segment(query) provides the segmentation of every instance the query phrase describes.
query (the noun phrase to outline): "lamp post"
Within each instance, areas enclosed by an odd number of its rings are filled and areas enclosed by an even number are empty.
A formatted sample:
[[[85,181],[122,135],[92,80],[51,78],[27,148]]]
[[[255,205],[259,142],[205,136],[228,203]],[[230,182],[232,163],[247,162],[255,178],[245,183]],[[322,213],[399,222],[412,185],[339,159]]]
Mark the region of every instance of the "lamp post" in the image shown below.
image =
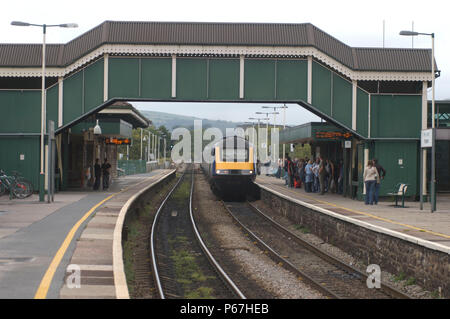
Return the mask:
[[[140,159],[142,162],[143,154],[143,129],[141,127],[140,131],[141,133],[141,137],[140,150]]]
[[[435,33],[423,33],[412,31],[401,31],[399,35],[406,36],[413,36],[424,35],[431,36],[432,42],[431,68],[432,70],[432,129],[433,139],[431,159],[431,191],[430,189],[431,197],[431,212],[434,212],[436,209],[436,183],[435,160],[435,138],[436,134],[435,127],[435,66],[434,59],[435,61],[434,52],[434,43]]]
[[[147,156],[145,155],[148,154],[148,149],[146,145],[145,147],[145,152],[146,154],[144,154],[144,158],[143,159],[141,154],[141,161],[142,159],[146,160],[144,161],[147,162],[146,158]],[[141,152],[142,154],[142,140],[144,144],[147,142],[147,136],[145,135],[141,141]],[[143,131],[141,128],[141,133],[142,135],[142,131]]]
[[[45,178],[44,165],[44,138],[46,127],[45,123],[46,121],[46,107],[45,84],[45,69],[46,55],[45,57],[46,49],[46,27],[52,27],[75,28],[79,26],[74,23],[59,24],[55,25],[38,24],[34,24],[25,22],[17,21],[12,21],[10,25],[17,26],[37,26],[43,28],[43,34],[42,57],[42,82],[41,105],[41,137],[40,141],[41,145],[40,158],[40,170],[39,193],[39,199],[42,203],[44,200],[44,182]]]
[[[266,141],[267,145],[266,150],[268,150],[268,138],[269,122],[269,114],[274,114],[274,122],[275,120],[275,115],[280,113],[276,112],[256,112],[256,114],[265,114],[267,119],[266,130]],[[263,108],[265,108],[264,105]]]
[[[285,128],[285,124],[286,108],[288,108],[285,104],[282,106],[262,106],[262,108],[273,108],[274,112],[271,114],[274,114],[274,129],[276,126],[276,114],[280,114],[277,112],[277,109],[283,109],[283,129]],[[284,164],[285,156],[285,144],[283,144],[283,162]],[[275,150],[275,145],[274,148]]]
[[[259,139],[260,123],[263,120],[269,120],[269,118],[265,117],[267,118],[256,118],[250,117],[247,119],[253,120],[257,120],[258,122],[257,138],[257,142],[256,144],[258,149],[259,149],[259,145],[261,144]],[[258,160],[260,158],[259,153],[258,151],[257,156]]]

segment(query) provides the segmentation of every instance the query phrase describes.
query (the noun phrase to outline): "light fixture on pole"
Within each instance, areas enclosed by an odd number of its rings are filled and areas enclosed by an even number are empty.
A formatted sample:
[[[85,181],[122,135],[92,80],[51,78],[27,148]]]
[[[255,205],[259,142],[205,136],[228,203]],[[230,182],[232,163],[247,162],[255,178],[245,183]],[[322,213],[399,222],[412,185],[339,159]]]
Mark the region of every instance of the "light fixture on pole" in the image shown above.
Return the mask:
[[[45,178],[44,165],[44,137],[46,129],[46,106],[45,85],[45,81],[46,45],[46,27],[54,27],[75,28],[79,26],[74,23],[59,24],[55,25],[38,24],[34,24],[25,22],[17,21],[12,21],[10,25],[17,26],[22,26],[26,27],[31,26],[37,26],[43,28],[43,34],[42,57],[42,81],[41,104],[41,137],[40,142],[41,146],[40,150],[40,169],[39,192],[39,200],[43,202],[44,200],[44,182]]]
[[[101,135],[102,133],[102,132],[101,128],[99,124],[99,120],[97,118],[96,123],[96,124],[94,128],[94,135]]]
[[[431,159],[431,191],[430,189],[431,197],[431,212],[434,212],[436,209],[436,183],[435,160],[435,138],[436,134],[435,127],[435,73],[436,75],[435,68],[434,45],[435,33],[423,33],[412,31],[400,31],[399,35],[406,36],[413,36],[424,35],[431,36],[432,42],[431,66],[432,78],[431,77],[432,82],[432,119],[431,117],[432,125],[433,139]]]

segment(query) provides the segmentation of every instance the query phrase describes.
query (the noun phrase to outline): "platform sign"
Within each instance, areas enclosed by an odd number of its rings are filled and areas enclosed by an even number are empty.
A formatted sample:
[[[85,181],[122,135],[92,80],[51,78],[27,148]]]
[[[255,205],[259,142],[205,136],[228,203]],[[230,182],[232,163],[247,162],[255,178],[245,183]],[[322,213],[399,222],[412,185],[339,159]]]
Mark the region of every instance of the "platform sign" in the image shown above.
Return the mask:
[[[433,129],[427,129],[421,131],[421,148],[429,148],[433,146]]]

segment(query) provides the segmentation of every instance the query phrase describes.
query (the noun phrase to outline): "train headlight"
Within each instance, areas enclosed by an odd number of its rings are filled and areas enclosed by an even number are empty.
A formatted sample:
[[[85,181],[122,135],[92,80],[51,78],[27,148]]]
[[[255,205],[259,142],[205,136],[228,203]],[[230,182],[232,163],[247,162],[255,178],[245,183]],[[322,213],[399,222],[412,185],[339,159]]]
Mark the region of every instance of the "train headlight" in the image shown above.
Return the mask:
[[[254,172],[251,170],[248,172],[251,174]]]

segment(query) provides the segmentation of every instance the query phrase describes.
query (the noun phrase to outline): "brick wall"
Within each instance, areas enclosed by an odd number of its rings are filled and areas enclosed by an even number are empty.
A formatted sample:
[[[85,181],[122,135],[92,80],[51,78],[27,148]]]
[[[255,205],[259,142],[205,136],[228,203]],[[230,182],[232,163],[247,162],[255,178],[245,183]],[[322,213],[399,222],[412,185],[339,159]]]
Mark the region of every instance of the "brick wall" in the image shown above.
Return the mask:
[[[293,222],[308,228],[311,232],[327,242],[345,251],[364,264],[378,264],[380,268],[393,274],[398,274],[402,272],[408,277],[416,278],[416,283],[431,291],[437,291],[441,286],[443,297],[450,297],[450,254],[435,250],[385,234],[374,231],[363,227],[308,208],[278,196],[261,188],[261,199],[275,211],[288,218]]]

